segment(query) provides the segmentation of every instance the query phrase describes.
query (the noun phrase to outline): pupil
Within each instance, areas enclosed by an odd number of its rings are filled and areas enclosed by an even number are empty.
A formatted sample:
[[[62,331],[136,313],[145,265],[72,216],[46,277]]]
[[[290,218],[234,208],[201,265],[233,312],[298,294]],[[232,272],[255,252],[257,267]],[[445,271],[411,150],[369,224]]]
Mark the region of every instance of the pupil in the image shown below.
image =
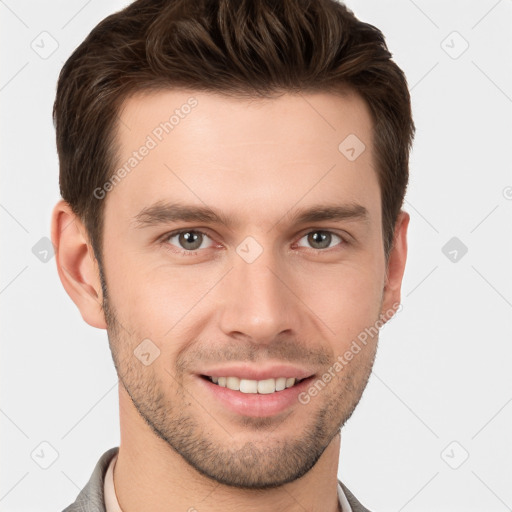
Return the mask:
[[[325,232],[315,232],[311,235],[310,235],[313,241],[312,245],[316,244],[320,244],[322,249],[323,248],[328,247],[330,243],[330,234]],[[327,244],[323,243],[321,243],[326,241],[327,239]]]
[[[184,240],[185,244],[192,244],[195,246],[191,247],[189,245],[188,249],[196,249],[201,245],[200,241],[198,244],[197,242],[199,238],[199,234],[197,234],[193,232],[186,232],[181,234],[182,241]]]

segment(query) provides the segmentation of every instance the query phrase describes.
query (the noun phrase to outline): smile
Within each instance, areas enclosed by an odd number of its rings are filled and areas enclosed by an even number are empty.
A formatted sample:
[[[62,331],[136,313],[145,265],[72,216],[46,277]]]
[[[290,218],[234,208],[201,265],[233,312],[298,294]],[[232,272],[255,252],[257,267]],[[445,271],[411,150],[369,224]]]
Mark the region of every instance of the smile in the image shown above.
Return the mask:
[[[228,377],[218,377],[204,376],[209,381],[222,387],[248,394],[269,394],[285,390],[299,383],[304,379],[289,378],[283,377],[260,380],[241,379],[237,377],[230,376]]]

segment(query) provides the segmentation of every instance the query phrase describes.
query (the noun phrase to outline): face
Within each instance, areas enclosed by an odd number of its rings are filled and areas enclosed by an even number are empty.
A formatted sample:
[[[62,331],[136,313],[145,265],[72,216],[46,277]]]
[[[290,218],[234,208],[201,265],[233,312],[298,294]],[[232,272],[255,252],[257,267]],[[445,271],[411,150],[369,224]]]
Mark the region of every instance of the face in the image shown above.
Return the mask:
[[[181,90],[152,93],[129,98],[120,114],[119,141],[118,180],[106,186],[104,229],[103,269],[107,293],[103,303],[113,357],[121,382],[139,413],[153,431],[200,473],[227,485],[249,488],[266,488],[293,481],[310,470],[356,407],[372,370],[378,335],[361,342],[361,333],[374,325],[397,297],[386,294],[386,263],[383,250],[380,190],[374,165],[370,114],[365,104],[357,95],[309,94],[305,96],[286,94],[270,100],[241,100],[208,93]],[[349,135],[350,147],[339,146]]]

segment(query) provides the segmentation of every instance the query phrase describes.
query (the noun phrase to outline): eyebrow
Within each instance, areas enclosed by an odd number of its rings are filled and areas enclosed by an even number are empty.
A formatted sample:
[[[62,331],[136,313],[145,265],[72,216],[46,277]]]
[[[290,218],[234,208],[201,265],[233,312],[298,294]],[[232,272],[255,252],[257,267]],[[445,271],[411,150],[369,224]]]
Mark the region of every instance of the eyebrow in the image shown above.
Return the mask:
[[[236,224],[232,217],[225,215],[206,206],[189,205],[160,201],[152,205],[144,208],[133,218],[132,223],[136,229],[176,222],[196,222],[222,225],[230,229]],[[298,225],[312,222],[354,220],[369,222],[369,212],[365,207],[359,204],[352,203],[343,205],[333,204],[321,204],[296,210],[294,214],[286,214],[276,224],[286,217],[293,223]]]

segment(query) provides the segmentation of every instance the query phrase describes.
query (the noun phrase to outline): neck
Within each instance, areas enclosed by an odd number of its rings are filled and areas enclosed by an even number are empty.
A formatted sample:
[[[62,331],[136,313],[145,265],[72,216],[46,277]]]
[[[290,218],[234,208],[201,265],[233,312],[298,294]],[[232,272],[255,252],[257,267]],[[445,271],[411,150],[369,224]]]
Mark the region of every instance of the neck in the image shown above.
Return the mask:
[[[340,446],[340,434],[335,436],[312,469],[299,479],[282,486],[262,491],[240,489],[224,485],[205,477],[193,468],[163,440],[156,436],[140,416],[121,383],[119,387],[120,408],[121,441],[114,473],[114,484],[118,501],[123,512],[198,512],[237,512],[241,510],[267,512],[278,510],[285,512],[322,511],[336,512],[338,508],[337,485],[337,476]]]

